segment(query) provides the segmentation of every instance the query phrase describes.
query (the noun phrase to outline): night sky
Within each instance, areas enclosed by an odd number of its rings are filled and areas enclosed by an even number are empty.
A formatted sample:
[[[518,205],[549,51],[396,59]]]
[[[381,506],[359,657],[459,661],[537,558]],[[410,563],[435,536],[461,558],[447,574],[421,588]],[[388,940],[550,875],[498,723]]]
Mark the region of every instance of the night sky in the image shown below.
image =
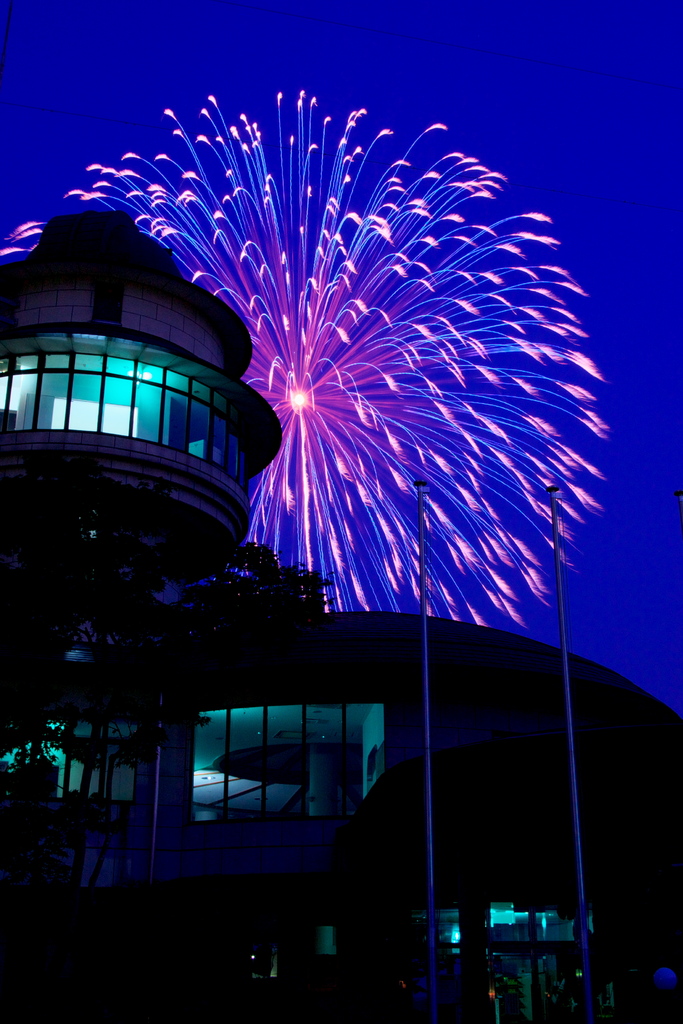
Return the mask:
[[[15,0],[0,105],[3,146],[0,239],[21,223],[86,209],[64,193],[93,183],[84,168],[92,162],[117,163],[128,149],[150,157],[169,146],[167,106],[191,129],[208,94],[215,94],[228,121],[244,113],[270,131],[278,91],[292,105],[303,88],[341,127],[351,109],[367,108],[367,139],[386,126],[394,129],[396,157],[426,126],[439,121],[449,126],[448,144],[505,173],[510,183],[488,220],[527,209],[548,213],[562,246],[554,260],[570,271],[591,296],[571,304],[591,336],[583,348],[599,365],[607,383],[598,385],[599,412],[612,428],[611,440],[602,441],[576,424],[565,439],[604,472],[606,480],[586,484],[605,509],[579,528],[569,580],[573,649],[620,672],[683,712],[680,682],[683,543],[673,491],[683,487],[681,460],[679,276],[683,201],[680,188],[681,124],[680,27],[672,2],[626,5],[608,2],[451,4],[429,0],[413,3],[292,0],[271,10],[213,0],[184,4],[122,0],[112,5]],[[531,637],[557,644],[556,613],[528,596],[522,608]],[[490,616],[491,625],[518,630],[514,624]],[[445,152],[442,134],[433,155]],[[0,7],[4,34],[7,0]]]

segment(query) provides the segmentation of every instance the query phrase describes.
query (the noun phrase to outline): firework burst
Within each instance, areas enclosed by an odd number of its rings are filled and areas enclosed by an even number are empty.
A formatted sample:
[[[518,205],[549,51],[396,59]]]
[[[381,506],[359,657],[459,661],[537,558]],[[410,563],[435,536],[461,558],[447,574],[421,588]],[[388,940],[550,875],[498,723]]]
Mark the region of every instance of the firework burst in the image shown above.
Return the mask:
[[[333,574],[337,608],[396,609],[417,589],[414,477],[431,482],[432,602],[434,613],[481,619],[476,592],[521,623],[514,587],[522,581],[540,599],[546,592],[537,556],[518,535],[527,519],[544,529],[548,515],[542,487],[561,479],[574,518],[595,504],[575,479],[585,470],[600,475],[562,441],[556,422],[571,416],[599,434],[605,433],[581,376],[600,374],[579,347],[585,335],[566,301],[583,292],[569,274],[544,254],[558,244],[547,232],[549,217],[535,212],[484,224],[482,206],[503,188],[504,177],[460,152],[449,152],[427,169],[416,166],[423,135],[445,129],[432,124],[400,160],[382,162],[385,129],[363,148],[355,143],[363,110],[351,114],[340,137],[301,94],[294,133],[285,132],[278,98],[279,137],[269,150],[258,126],[242,116],[237,127],[226,124],[213,96],[202,113],[203,133],[192,137],[176,120],[177,154],[160,153],[151,161],[127,152],[118,168],[92,164],[97,179],[91,188],[69,194],[130,209],[141,227],[170,246],[191,277],[224,299],[246,322],[255,344],[249,382],[273,405],[281,421],[284,437],[281,453],[256,483],[251,538],[281,551],[284,557]]]

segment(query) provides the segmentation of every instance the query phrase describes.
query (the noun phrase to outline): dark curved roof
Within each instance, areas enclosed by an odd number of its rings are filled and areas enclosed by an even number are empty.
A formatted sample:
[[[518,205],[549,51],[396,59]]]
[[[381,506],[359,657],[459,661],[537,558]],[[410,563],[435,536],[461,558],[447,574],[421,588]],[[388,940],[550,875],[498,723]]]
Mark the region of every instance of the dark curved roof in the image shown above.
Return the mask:
[[[336,613],[325,627],[300,634],[288,648],[254,646],[248,650],[231,685],[232,706],[337,700],[415,701],[419,699],[421,671],[420,616],[376,611]],[[430,675],[434,699],[485,707],[504,706],[544,710],[563,716],[560,649],[514,633],[449,619],[429,618]],[[586,724],[680,720],[675,712],[623,676],[583,657],[570,655],[570,669],[575,692],[576,710]],[[206,699],[219,699],[219,692]]]
[[[340,661],[347,665],[351,663],[376,664],[397,663],[418,665],[421,660],[420,635],[420,619],[418,615],[384,612],[346,612],[334,614],[332,621],[321,629],[301,634],[285,656],[278,652],[272,656],[280,663],[305,664]],[[556,675],[561,673],[560,653],[559,649],[524,636],[467,622],[431,617],[428,622],[430,662],[432,666],[471,667]],[[573,678],[608,684],[640,693],[644,691],[621,675],[596,663],[571,654],[571,672]]]
[[[152,238],[142,233],[128,214],[118,211],[94,211],[54,217],[46,224],[38,244],[26,260],[41,263],[78,261],[144,267],[180,278],[181,274],[174,261],[170,250],[163,247]]]

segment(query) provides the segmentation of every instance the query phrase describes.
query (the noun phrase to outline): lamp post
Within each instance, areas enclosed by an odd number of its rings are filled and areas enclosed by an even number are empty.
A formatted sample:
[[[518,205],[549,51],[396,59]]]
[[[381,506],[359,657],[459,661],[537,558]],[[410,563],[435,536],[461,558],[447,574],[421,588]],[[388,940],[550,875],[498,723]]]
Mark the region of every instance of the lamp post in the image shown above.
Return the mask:
[[[418,510],[420,597],[422,687],[423,713],[424,779],[424,829],[426,877],[427,975],[428,1015],[429,1024],[437,1024],[438,1012],[437,986],[436,929],[433,832],[431,741],[429,669],[427,615],[428,617],[427,597],[425,498],[430,492],[426,481],[417,480]]]
[[[586,1024],[593,1024],[594,1020],[590,963],[588,920],[584,875],[580,820],[572,702],[568,655],[568,634],[562,570],[561,540],[557,499],[558,487],[551,486],[546,489],[550,496],[553,536],[554,560],[564,693],[568,748],[568,757],[577,895],[578,938],[581,961]]]

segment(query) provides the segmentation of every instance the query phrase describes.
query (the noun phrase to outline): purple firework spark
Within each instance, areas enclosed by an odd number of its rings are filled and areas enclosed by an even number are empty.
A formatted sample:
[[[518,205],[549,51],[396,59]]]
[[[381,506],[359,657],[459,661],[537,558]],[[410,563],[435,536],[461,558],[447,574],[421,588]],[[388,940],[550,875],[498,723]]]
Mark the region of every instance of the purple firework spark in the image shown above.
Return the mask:
[[[585,335],[565,301],[583,290],[557,265],[527,265],[526,256],[558,245],[537,226],[550,218],[534,212],[481,224],[481,206],[502,188],[503,176],[459,152],[449,152],[426,170],[415,166],[412,155],[423,135],[394,163],[379,163],[380,132],[365,149],[354,143],[363,111],[352,112],[339,139],[301,93],[293,135],[284,130],[278,96],[279,140],[268,153],[259,127],[242,115],[239,127],[227,125],[213,96],[201,114],[207,127],[193,139],[176,121],[180,155],[158,154],[152,162],[127,152],[120,168],[91,165],[98,177],[91,189],[68,194],[132,210],[140,227],[167,243],[192,277],[228,302],[245,321],[255,342],[250,382],[275,407],[285,433],[281,452],[255,486],[251,538],[281,551],[284,557],[333,574],[337,608],[398,609],[407,592],[417,594],[414,477],[424,477],[432,486],[432,602],[434,613],[484,620],[471,601],[477,588],[502,612],[522,622],[511,581],[521,577],[538,598],[546,593],[538,557],[517,534],[529,518],[545,532],[548,514],[542,487],[561,479],[572,515],[596,504],[574,481],[580,470],[600,474],[563,442],[552,420],[557,413],[579,419],[599,435],[606,433],[579,375],[600,373],[578,347]],[[446,129],[438,123],[422,134]]]

